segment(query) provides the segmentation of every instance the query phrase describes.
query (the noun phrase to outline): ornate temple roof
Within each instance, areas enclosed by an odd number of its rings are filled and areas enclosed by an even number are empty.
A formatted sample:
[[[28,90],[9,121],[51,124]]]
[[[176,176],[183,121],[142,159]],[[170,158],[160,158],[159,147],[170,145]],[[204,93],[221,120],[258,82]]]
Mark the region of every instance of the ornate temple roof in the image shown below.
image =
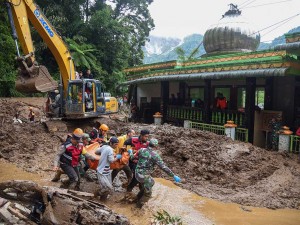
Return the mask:
[[[260,41],[260,35],[247,20],[247,19],[242,16],[241,11],[237,7],[237,5],[230,4],[230,9],[224,14],[222,19],[218,23],[213,25],[206,31],[204,35],[203,44],[207,54],[208,55],[224,54],[232,52],[248,52],[255,51],[259,45]]]
[[[126,85],[139,83],[143,83],[172,80],[172,81],[202,79],[238,78],[245,77],[258,77],[277,76],[296,75],[300,76],[300,33],[285,34],[286,43],[267,50],[248,52],[250,51],[230,52],[218,52],[218,54],[208,54],[203,58],[185,61],[180,61],[176,60],[158,63],[141,65],[125,69],[124,71],[127,76],[127,81],[120,85]],[[233,13],[231,12],[226,12],[224,16],[228,13]]]

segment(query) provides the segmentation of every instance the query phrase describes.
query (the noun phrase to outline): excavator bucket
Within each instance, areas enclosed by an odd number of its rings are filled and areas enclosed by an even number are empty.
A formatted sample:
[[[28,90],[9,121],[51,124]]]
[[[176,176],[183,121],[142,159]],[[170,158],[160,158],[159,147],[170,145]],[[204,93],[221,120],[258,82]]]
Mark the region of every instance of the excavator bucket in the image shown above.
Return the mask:
[[[29,68],[26,70],[19,69],[19,75],[16,81],[16,88],[19,92],[28,93],[41,92],[45,92],[56,89],[58,87],[58,83],[52,78],[48,71],[46,67],[42,65],[38,65],[40,66],[33,66]]]

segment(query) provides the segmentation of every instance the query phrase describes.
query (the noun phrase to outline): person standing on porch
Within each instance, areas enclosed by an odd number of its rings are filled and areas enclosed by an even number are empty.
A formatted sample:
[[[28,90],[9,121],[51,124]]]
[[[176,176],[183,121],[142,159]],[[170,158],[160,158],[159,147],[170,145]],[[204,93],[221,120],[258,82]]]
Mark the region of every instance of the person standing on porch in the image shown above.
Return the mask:
[[[222,93],[218,93],[216,102],[216,106],[217,108],[222,110],[227,109],[227,101],[226,97],[224,97]]]

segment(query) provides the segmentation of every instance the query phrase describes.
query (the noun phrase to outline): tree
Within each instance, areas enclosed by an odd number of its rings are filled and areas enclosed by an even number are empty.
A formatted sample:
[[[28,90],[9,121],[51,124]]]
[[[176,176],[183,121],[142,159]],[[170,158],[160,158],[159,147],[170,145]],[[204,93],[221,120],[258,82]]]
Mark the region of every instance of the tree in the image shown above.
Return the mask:
[[[114,14],[116,19],[121,22],[122,25],[128,29],[129,33],[129,38],[131,49],[131,56],[129,61],[129,65],[132,66],[137,65],[142,63],[143,57],[143,53],[142,48],[145,44],[149,35],[150,31],[154,28],[154,22],[150,14],[148,7],[154,0],[111,0],[112,3],[115,4]]]
[[[150,31],[154,26],[153,21],[149,13],[148,7],[152,0],[98,0],[94,1],[90,0],[54,0],[48,1],[36,0],[36,3],[41,7],[41,11],[53,26],[60,36],[69,43],[70,51],[71,51],[77,67],[84,69],[91,68],[94,76],[102,81],[106,87],[114,89],[117,84],[125,80],[124,73],[122,72],[125,67],[136,65],[142,63],[143,56],[142,45],[143,47]],[[59,67],[52,54],[35,29],[32,29],[32,36],[34,44],[36,58],[40,65],[45,65],[48,69],[51,75],[55,78],[59,78]],[[14,43],[12,39],[7,40],[1,36],[6,36],[9,26],[7,26],[7,31],[1,31],[1,35],[0,46],[2,39],[6,44],[2,49],[13,47],[11,53],[14,53]],[[11,61],[0,69],[11,71],[16,75],[16,67]],[[9,50],[5,50],[4,56],[10,57]],[[0,63],[7,63],[6,58],[0,59]],[[6,13],[1,13],[0,20],[0,27],[3,20],[2,15]],[[0,76],[6,73],[1,73]]]
[[[81,36],[74,36],[73,39],[68,38],[66,40],[69,46],[74,62],[75,65],[77,69],[80,68],[81,70],[85,68],[93,69],[95,71],[101,71],[101,69],[99,65],[97,65],[97,59],[94,54],[97,50],[93,45],[85,43],[86,38],[85,38]]]
[[[126,29],[117,21],[113,17],[113,11],[110,6],[106,6],[101,10],[96,10],[92,15],[87,25],[85,32],[87,36],[87,43],[93,43],[97,50],[94,55],[97,59],[98,63],[102,69],[100,77],[108,89],[113,88],[115,83],[119,81],[111,78],[128,66],[129,51],[128,36]]]
[[[16,48],[15,43],[12,37],[11,32],[10,26],[8,21],[8,17],[6,12],[5,7],[1,7],[0,10],[0,50],[1,48],[0,55],[0,96],[6,97],[20,95],[15,89],[15,85],[14,85],[17,72],[16,67],[16,63],[15,59],[16,55]]]

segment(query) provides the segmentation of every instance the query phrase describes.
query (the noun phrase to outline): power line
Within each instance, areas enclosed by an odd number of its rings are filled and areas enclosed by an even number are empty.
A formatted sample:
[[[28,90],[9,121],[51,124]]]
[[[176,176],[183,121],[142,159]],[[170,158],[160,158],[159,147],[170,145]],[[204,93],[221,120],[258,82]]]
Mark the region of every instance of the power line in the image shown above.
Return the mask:
[[[300,13],[299,13],[295,15],[283,20],[269,26],[253,33],[251,35],[255,34],[262,31],[277,25],[290,20],[294,18],[295,17],[299,16],[300,14]]]
[[[252,0],[246,0],[246,1],[240,4],[239,7],[243,7],[241,6],[248,2]]]
[[[256,1],[257,0],[253,0],[251,1],[245,5],[240,8],[241,9],[245,8],[247,6]]]
[[[275,40],[276,38],[276,41],[282,40],[286,40],[285,39],[284,35],[283,37],[279,37],[272,39],[274,40],[260,41],[262,43],[269,43]]]
[[[290,18],[290,19],[281,24],[278,25],[278,26],[264,34],[261,36],[264,36],[273,31],[279,27],[287,23],[294,18]],[[299,13],[298,15],[300,15]]]
[[[285,2],[294,1],[292,0],[284,0],[286,1],[281,1],[270,3],[269,3],[258,5],[253,6],[245,7],[242,9],[254,8],[262,6],[271,5]]]

